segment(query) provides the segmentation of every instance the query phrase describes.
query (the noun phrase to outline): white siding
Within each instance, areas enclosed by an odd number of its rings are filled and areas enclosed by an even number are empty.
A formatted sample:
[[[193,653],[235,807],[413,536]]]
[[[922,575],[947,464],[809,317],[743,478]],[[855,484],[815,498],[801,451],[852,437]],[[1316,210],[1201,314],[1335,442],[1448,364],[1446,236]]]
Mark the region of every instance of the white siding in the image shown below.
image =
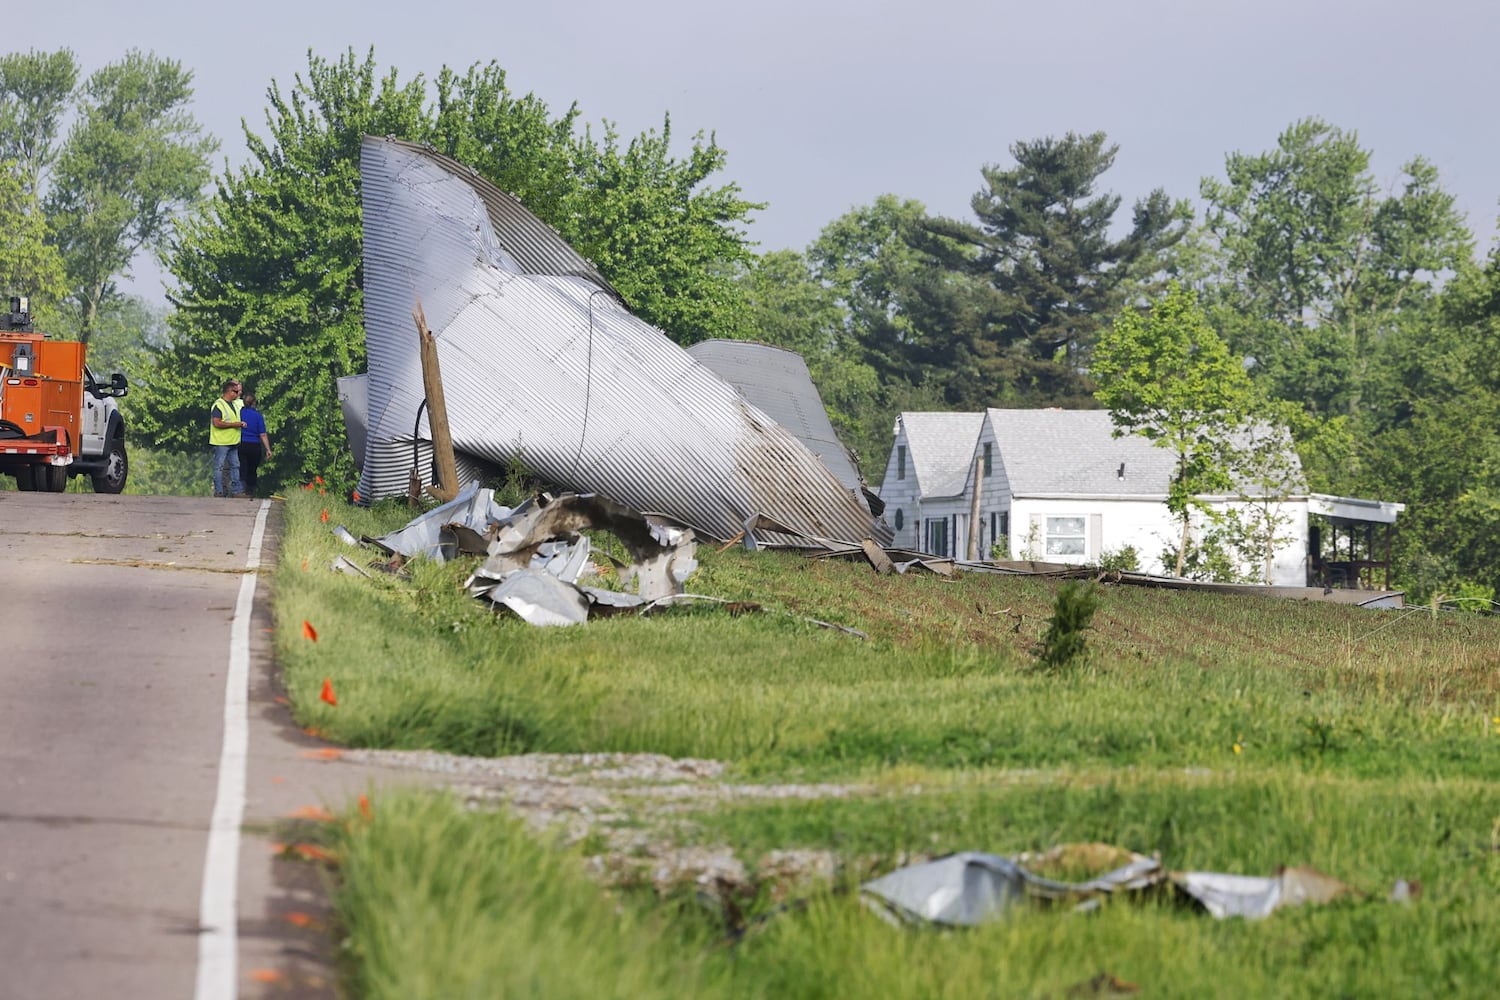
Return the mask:
[[[918,483],[906,434],[898,422],[882,485],[877,492],[887,505],[883,519],[894,528],[893,546],[900,548],[920,548],[916,522],[921,518],[918,490]],[[906,448],[905,475],[899,478],[898,448]],[[897,527],[896,511],[902,512],[901,526]]]
[[[1163,565],[1161,557],[1165,550],[1175,551],[1181,530],[1162,501],[1141,500],[1018,498],[1013,501],[1011,557],[1083,565],[1097,563],[1104,553],[1114,553],[1129,545],[1136,549],[1141,573],[1171,575],[1176,565]],[[1306,582],[1306,501],[1288,501],[1281,505],[1290,522],[1279,530],[1287,539],[1278,547],[1273,564],[1273,583],[1282,586],[1304,586]],[[1047,517],[1082,517],[1085,523],[1086,551],[1081,555],[1048,555],[1044,552]],[[1261,565],[1245,565],[1245,571],[1255,573],[1256,582],[1261,582]],[[1034,551],[1028,553],[1028,535],[1035,525]]]

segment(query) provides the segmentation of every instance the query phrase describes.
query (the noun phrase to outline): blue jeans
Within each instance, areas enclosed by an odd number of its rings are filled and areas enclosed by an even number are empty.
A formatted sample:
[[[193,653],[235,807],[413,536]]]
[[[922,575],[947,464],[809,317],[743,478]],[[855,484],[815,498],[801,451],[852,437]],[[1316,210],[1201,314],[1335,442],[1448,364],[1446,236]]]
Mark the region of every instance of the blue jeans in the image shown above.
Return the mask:
[[[213,445],[212,475],[214,496],[239,495],[244,490],[240,481],[240,471],[238,451],[238,443],[227,445]],[[229,475],[228,479],[229,489],[225,489],[225,478],[224,473],[227,464]]]

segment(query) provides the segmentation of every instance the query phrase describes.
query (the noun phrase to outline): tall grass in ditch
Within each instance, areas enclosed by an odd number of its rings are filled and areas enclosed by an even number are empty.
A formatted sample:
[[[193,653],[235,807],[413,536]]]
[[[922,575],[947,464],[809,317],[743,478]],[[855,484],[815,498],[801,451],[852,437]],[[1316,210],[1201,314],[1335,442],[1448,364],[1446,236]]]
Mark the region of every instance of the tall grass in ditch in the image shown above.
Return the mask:
[[[369,818],[357,815],[343,827],[336,846],[342,866],[335,902],[345,923],[355,929],[343,958],[347,994],[373,1000],[442,1000],[517,996],[561,998],[623,997],[670,1000],[719,994],[724,975],[711,970],[703,933],[634,901],[607,898],[587,879],[575,857],[550,849],[503,815],[464,813],[446,798],[396,794],[379,798]]]
[[[1174,824],[1182,834],[1176,848],[1190,859],[1237,857],[1244,863],[1204,866],[1263,872],[1288,851],[1337,871],[1365,861],[1367,868],[1349,878],[1371,898],[1278,913],[1266,922],[1216,921],[1168,903],[1114,901],[1095,914],[1037,911],[964,932],[889,926],[859,904],[854,888],[859,873],[805,893],[798,906],[766,911],[738,937],[727,936],[715,913],[685,897],[663,906],[637,894],[607,895],[585,880],[577,854],[544,846],[503,815],[466,813],[454,799],[395,796],[376,798],[371,820],[351,816],[335,845],[345,875],[338,892],[339,913],[351,929],[346,982],[353,996],[410,998],[525,995],[571,997],[1062,997],[1100,975],[1139,984],[1148,996],[1492,996],[1493,930],[1500,922],[1500,873],[1482,843],[1446,844],[1434,837],[1443,821],[1464,825],[1495,804],[1470,787],[1450,800],[1431,788],[1406,801],[1387,792],[1325,800],[1325,822],[1308,825],[1312,836],[1293,836],[1283,796],[1305,809],[1310,803],[1296,779],[1272,779],[1196,799],[1146,787],[1140,819],[1159,831]],[[1115,833],[1128,788],[1074,789],[986,794],[975,800],[832,804],[851,831],[912,826],[894,839],[907,844],[918,830],[981,837],[994,829],[975,812],[984,808],[1040,839],[1057,828]],[[1420,902],[1404,905],[1382,901],[1388,863],[1416,868],[1442,854],[1441,874]],[[806,823],[806,806],[776,808],[789,822]],[[1402,825],[1403,838],[1374,828],[1383,816]],[[1369,859],[1359,849],[1386,844]],[[726,817],[723,833],[739,827]]]

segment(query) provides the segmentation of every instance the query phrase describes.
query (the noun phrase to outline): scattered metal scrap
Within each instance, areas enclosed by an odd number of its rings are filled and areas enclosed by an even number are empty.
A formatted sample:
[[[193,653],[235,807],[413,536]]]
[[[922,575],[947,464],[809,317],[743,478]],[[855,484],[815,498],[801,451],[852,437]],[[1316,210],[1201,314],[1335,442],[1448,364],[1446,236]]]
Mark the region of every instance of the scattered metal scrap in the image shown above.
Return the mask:
[[[1321,904],[1345,898],[1366,899],[1366,893],[1308,867],[1283,868],[1270,877],[1167,870],[1158,859],[1104,844],[1063,845],[1041,855],[1008,857],[979,852],[963,852],[899,869],[860,886],[865,898],[882,916],[904,922],[966,927],[1005,918],[1028,906],[1070,905],[1076,910],[1093,909],[1115,894],[1133,900],[1168,896],[1182,900],[1218,919],[1240,917],[1253,920],[1266,918],[1278,909],[1310,903]],[[1104,874],[1083,882],[1056,881],[1041,874],[1049,868],[1078,867],[1080,861],[1094,868],[1109,867]],[[1393,901],[1408,901],[1420,892],[1418,885],[1403,880],[1397,883],[1390,896]]]
[[[373,500],[405,493],[413,465],[424,482],[431,482],[432,430],[423,431],[424,401],[418,339],[411,330],[412,307],[420,300],[441,364],[459,483],[473,482],[514,461],[567,491],[605,494],[637,510],[659,512],[706,538],[727,539],[761,514],[785,530],[746,533],[747,544],[817,547],[822,539],[890,543],[892,531],[857,490],[851,490],[798,438],[659,331],[629,313],[618,294],[591,264],[516,200],[458,163],[418,144],[366,136],[361,151],[366,339],[370,371],[360,386],[341,380],[341,399],[361,467],[360,495]]]
[[[659,516],[648,516],[599,495],[538,496],[512,509],[494,502],[492,491],[470,484],[453,500],[418,516],[399,530],[377,538],[356,539],[342,524],[331,530],[345,544],[371,543],[387,553],[396,565],[417,557],[443,562],[465,553],[486,558],[464,584],[469,594],[509,610],[533,625],[551,626],[579,625],[592,617],[629,612],[646,615],[667,607],[695,603],[717,603],[732,615],[763,611],[761,604],[684,592],[684,583],[697,567],[695,532]],[[606,530],[622,543],[630,559],[620,559],[597,547],[583,531]],[[867,634],[850,627],[805,616],[788,615],[818,626],[867,639]],[[368,573],[341,554],[330,567],[337,572],[368,577]],[[612,573],[619,590],[582,582],[591,579],[600,584]]]

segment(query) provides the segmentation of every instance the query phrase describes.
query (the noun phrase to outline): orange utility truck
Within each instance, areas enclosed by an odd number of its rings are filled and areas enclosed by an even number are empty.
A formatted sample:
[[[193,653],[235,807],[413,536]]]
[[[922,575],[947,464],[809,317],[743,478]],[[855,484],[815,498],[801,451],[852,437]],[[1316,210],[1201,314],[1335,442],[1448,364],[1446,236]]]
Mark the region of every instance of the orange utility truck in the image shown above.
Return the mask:
[[[15,477],[20,490],[62,492],[70,476],[89,475],[95,493],[121,493],[128,473],[124,423],[116,400],[129,392],[125,375],[115,373],[108,384],[97,381],[85,362],[85,343],[49,340],[45,334],[34,331],[26,298],[11,297],[8,312],[0,313],[0,473]]]

